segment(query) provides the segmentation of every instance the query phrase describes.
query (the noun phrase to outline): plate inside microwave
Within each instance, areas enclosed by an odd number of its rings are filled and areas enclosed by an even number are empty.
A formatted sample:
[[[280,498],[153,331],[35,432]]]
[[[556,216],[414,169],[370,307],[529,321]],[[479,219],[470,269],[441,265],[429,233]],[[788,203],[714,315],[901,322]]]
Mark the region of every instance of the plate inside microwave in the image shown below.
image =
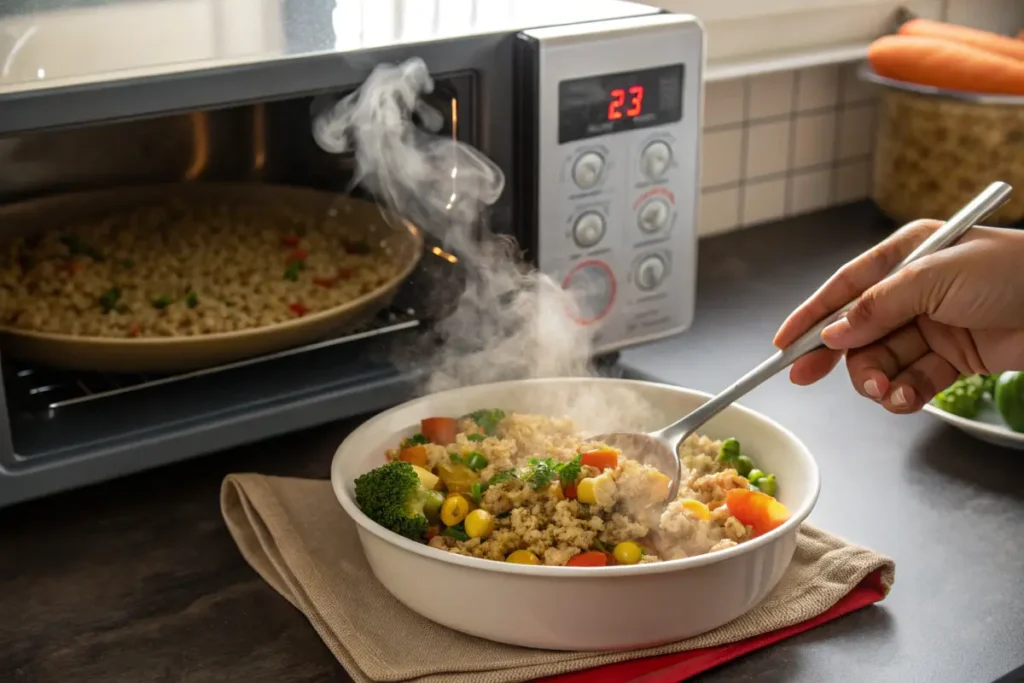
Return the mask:
[[[345,226],[352,239],[372,239],[398,266],[391,277],[373,290],[343,304],[279,323],[237,331],[174,337],[99,337],[41,332],[0,325],[0,350],[20,360],[61,368],[118,373],[170,373],[217,365],[270,353],[326,338],[361,324],[388,305],[402,283],[416,267],[423,252],[423,238],[418,228],[399,216],[382,216],[380,207],[371,202],[333,193],[305,188],[248,183],[201,183],[132,187],[73,193],[28,201],[0,208],[0,228],[7,237],[67,223],[71,215],[77,220],[174,196],[186,200],[237,202],[248,204],[284,203],[295,210],[326,217],[332,208],[345,215]]]

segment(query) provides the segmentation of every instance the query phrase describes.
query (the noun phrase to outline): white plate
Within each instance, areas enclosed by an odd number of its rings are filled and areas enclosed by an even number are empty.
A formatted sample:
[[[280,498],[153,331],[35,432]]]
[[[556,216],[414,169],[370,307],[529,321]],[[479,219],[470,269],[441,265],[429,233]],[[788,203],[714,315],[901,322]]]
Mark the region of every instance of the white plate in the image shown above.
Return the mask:
[[[1024,433],[1013,432],[1004,422],[996,409],[990,405],[986,405],[976,418],[969,419],[954,415],[929,404],[923,410],[984,442],[1004,447],[1019,450],[1024,450]]]

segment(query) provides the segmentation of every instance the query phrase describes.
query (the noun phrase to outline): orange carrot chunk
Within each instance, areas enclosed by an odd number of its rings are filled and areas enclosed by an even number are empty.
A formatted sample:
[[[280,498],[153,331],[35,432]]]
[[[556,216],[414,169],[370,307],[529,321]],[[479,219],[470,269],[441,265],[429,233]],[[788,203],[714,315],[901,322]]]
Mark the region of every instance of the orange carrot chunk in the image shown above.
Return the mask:
[[[438,445],[447,446],[455,441],[458,427],[457,422],[454,418],[440,417],[434,418],[426,418],[421,421],[421,432],[430,442]]]
[[[743,524],[752,527],[756,536],[764,534],[784,524],[790,517],[788,509],[773,497],[758,491],[738,488],[728,491],[726,501],[729,512]]]
[[[415,445],[401,449],[399,455],[399,460],[421,467],[429,470],[427,452],[423,445]]]
[[[581,454],[581,465],[593,467],[602,472],[606,469],[614,469],[618,463],[618,453],[612,450],[598,449]]]
[[[904,35],[879,37],[869,48],[868,59],[875,72],[884,77],[926,86],[965,92],[1008,95],[1024,95],[1024,61],[974,48],[970,46],[934,38]]]
[[[584,567],[599,567],[608,565],[608,559],[607,554],[599,551],[587,551],[574,556],[567,562],[567,566]]]
[[[993,53],[1020,60],[1024,60],[1024,47],[1019,39],[960,25],[924,19],[914,19],[903,24],[898,31],[899,35],[928,37],[941,39],[966,45]]]

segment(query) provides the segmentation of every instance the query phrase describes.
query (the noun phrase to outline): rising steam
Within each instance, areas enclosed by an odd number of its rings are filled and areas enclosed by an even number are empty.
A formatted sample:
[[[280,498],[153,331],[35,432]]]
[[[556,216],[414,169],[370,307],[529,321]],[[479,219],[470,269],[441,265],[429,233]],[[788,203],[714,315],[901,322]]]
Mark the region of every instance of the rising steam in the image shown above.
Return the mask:
[[[379,65],[361,88],[315,118],[312,133],[320,146],[331,153],[355,152],[356,182],[371,192],[385,206],[441,240],[447,250],[459,255],[467,270],[468,284],[455,311],[436,328],[445,343],[431,350],[432,373],[425,388],[429,391],[509,379],[590,375],[591,344],[589,334],[565,313],[576,309],[575,299],[553,280],[525,264],[512,238],[490,233],[485,224],[486,211],[501,195],[505,181],[502,171],[482,153],[458,141],[428,133],[413,124],[413,114],[428,122],[440,116],[419,99],[433,90],[433,82],[422,59],[412,59],[398,65]]]

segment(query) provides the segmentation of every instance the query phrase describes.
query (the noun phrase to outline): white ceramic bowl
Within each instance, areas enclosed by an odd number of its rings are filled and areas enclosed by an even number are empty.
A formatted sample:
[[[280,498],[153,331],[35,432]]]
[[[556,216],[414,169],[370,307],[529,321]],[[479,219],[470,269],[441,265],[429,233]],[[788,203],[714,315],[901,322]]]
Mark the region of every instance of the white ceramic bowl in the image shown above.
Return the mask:
[[[459,416],[480,408],[573,417],[587,432],[659,427],[704,403],[709,395],[668,385],[616,379],[540,379],[480,385],[425,396],[378,414],[355,430],[339,447],[332,464],[332,486],[343,508],[355,521],[366,558],[380,583],[408,608],[446,627],[498,642],[541,649],[584,651],[630,649],[676,641],[712,630],[744,614],[764,599],[785,573],[795,550],[798,527],[813,509],[819,490],[819,471],[808,449],[788,430],[749,409],[733,405],[701,430],[713,438],[736,437],[761,467],[778,475],[779,499],[790,508],[791,520],[768,534],[724,551],[685,559],[640,565],[581,568],[520,565],[454,555],[401,537],[372,522],[356,506],[353,481],[357,476],[384,463],[385,450],[417,430],[420,419],[433,416]]]

